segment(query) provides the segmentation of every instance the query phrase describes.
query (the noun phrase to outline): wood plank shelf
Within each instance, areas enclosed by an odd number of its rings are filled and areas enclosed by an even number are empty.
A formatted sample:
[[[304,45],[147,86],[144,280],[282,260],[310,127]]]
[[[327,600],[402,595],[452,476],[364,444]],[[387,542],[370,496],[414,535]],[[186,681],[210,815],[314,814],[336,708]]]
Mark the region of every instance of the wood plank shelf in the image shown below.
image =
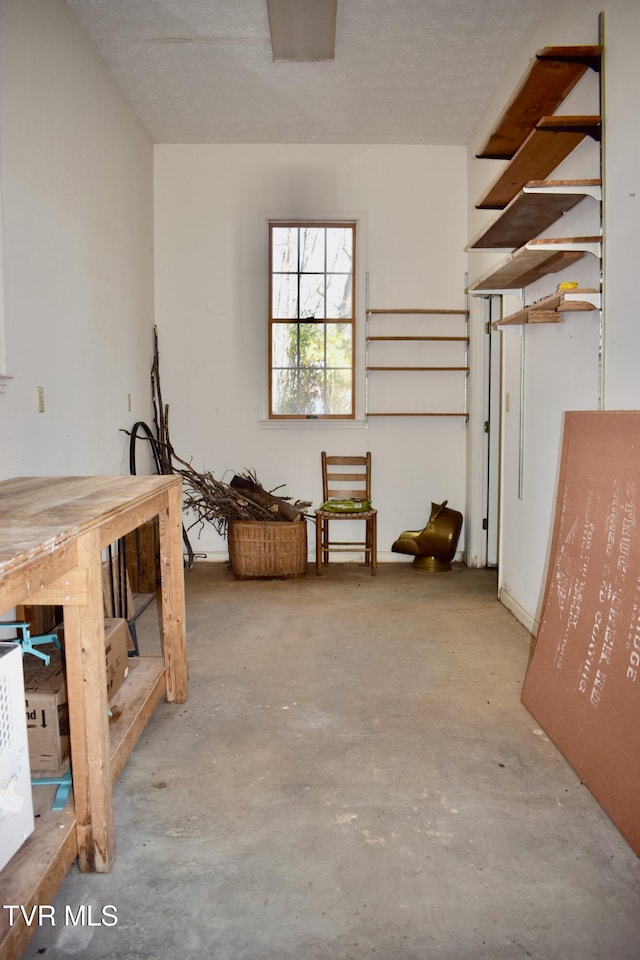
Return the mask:
[[[422,371],[450,371],[469,372],[469,366],[368,366],[365,368],[369,371]]]
[[[544,298],[503,319],[496,321],[492,324],[492,329],[498,329],[504,326],[534,323],[555,323],[563,321],[562,314],[568,312],[586,312],[600,309],[600,295],[598,291],[591,289],[576,289],[572,291],[562,291]]]
[[[503,209],[511,202],[530,180],[545,179],[579,144],[587,135],[596,140],[600,140],[601,116],[552,116],[542,118],[537,124],[518,151],[500,173],[481,199],[476,205],[476,209]]]
[[[543,247],[533,240],[499,263],[469,286],[469,291],[474,294],[523,288],[548,274],[557,272],[585,256],[586,248],[578,242],[580,238],[575,238],[570,246],[569,241],[557,240],[546,240]],[[591,240],[595,238],[584,238]]]
[[[377,341],[429,341],[434,342],[438,341],[443,342],[469,342],[469,337],[461,336],[373,336],[367,336],[366,339],[368,342]]]
[[[109,732],[111,748],[111,767],[112,781],[115,783],[152,713],[163,698],[165,685],[164,661],[162,657],[139,657],[129,659],[129,672],[127,678],[110,702],[111,716],[109,726]]]
[[[461,417],[468,420],[469,414],[465,412],[378,412],[367,411],[367,417],[455,417]]]
[[[600,45],[546,47],[537,52],[536,56],[508,104],[489,135],[487,140],[476,156],[480,158],[511,160],[521,147],[532,129],[542,117],[552,115],[588,69],[599,70],[602,52]]]
[[[555,221],[578,204],[588,195],[599,201],[601,190],[601,184],[599,179],[581,180],[539,180],[529,181],[517,195],[502,211],[469,245],[469,249],[516,249],[551,226]]]
[[[425,308],[391,308],[387,309],[381,308],[375,309],[367,309],[367,315],[420,315],[443,316],[449,315],[464,316],[468,316],[468,310],[445,309]]]
[[[585,253],[589,253],[600,259],[602,252],[602,236],[589,236],[587,237],[565,238],[536,238],[529,241],[526,245],[529,250],[545,251],[564,251],[569,252],[579,250]]]

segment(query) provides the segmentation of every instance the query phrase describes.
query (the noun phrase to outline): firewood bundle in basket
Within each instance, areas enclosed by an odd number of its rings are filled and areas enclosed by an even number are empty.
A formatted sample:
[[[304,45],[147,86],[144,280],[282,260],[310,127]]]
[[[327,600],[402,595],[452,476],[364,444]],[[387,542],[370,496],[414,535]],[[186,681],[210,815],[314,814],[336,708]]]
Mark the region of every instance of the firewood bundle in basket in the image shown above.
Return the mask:
[[[219,534],[226,536],[229,522],[233,520],[295,522],[304,519],[306,509],[312,504],[308,501],[293,501],[289,498],[277,496],[274,492],[265,490],[252,471],[234,475],[230,483],[217,480],[210,471],[200,473],[180,460],[181,466],[174,465],[174,471],[183,477],[184,506],[195,518],[193,524],[211,523]]]

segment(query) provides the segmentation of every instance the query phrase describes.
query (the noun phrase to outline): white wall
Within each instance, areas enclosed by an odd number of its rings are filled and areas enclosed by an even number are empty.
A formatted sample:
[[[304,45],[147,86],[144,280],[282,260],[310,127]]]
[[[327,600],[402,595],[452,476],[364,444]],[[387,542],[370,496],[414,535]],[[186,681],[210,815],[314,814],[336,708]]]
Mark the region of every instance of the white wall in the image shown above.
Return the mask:
[[[0,31],[2,241],[6,362],[6,373],[13,378],[0,398],[0,475],[128,473],[127,439],[119,430],[149,417],[153,311],[152,149],[147,136],[62,0],[2,0]],[[45,413],[37,413],[37,387],[44,387]]]
[[[341,453],[372,451],[381,559],[407,559],[386,553],[401,530],[424,525],[432,502],[448,498],[450,506],[465,511],[466,435],[464,420],[444,418],[379,418],[354,426],[331,427],[321,422],[279,428],[259,422],[264,413],[267,318],[267,222],[268,217],[355,218],[359,219],[360,268],[369,273],[370,307],[431,307],[455,309],[464,308],[466,220],[466,151],[459,147],[287,145],[159,145],[155,149],[156,304],[163,397],[170,406],[170,435],[177,453],[225,480],[226,471],[253,468],[267,489],[286,483],[285,494],[319,504],[321,497],[320,452]],[[216,557],[226,556],[226,544],[208,526],[193,547]],[[364,297],[360,295],[360,349],[364,330]],[[398,393],[411,387],[406,379],[398,384]],[[458,380],[460,410],[463,403],[463,384]]]
[[[597,43],[599,10],[604,10],[605,36],[605,266],[604,361],[601,371],[598,358],[599,322],[598,314],[574,314],[559,324],[504,328],[502,335],[503,373],[501,505],[500,598],[533,630],[539,617],[553,514],[563,410],[640,406],[640,384],[636,369],[640,340],[640,326],[637,322],[634,292],[638,191],[640,164],[640,120],[636,94],[640,81],[636,43],[640,30],[640,7],[635,0],[611,0],[607,3],[550,0],[537,26],[521,49],[511,53],[505,80],[470,144],[469,175],[469,236],[473,238],[492,214],[474,210],[473,203],[500,168],[501,162],[475,159],[474,155],[538,48],[549,45]],[[553,291],[560,280],[576,279],[582,285],[597,285],[599,263],[590,257],[526,289],[527,304]],[[597,232],[599,217],[595,203],[587,198],[546,235],[578,236]],[[551,176],[588,177],[597,175],[598,146],[588,139]],[[558,113],[597,113],[598,79],[590,71]],[[500,253],[470,253],[470,278],[480,275]],[[518,307],[511,296],[505,312]]]

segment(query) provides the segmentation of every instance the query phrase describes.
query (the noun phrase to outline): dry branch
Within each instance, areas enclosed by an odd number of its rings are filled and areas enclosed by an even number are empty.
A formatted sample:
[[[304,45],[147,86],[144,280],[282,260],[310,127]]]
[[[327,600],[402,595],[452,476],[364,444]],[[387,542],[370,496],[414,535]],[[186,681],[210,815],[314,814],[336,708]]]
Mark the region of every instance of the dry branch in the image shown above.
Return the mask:
[[[230,484],[217,480],[211,471],[196,471],[191,463],[177,455],[172,445],[169,434],[169,407],[163,403],[160,379],[157,331],[154,327],[154,356],[151,375],[152,397],[155,430],[157,439],[154,443],[162,472],[167,474],[174,473],[180,475],[183,481],[183,505],[195,518],[188,528],[210,522],[219,534],[226,537],[229,521],[234,520],[295,522],[302,520],[306,515],[304,511],[311,505],[308,501],[291,502],[290,498],[276,496],[263,488],[253,471],[247,470],[240,475],[235,475]]]

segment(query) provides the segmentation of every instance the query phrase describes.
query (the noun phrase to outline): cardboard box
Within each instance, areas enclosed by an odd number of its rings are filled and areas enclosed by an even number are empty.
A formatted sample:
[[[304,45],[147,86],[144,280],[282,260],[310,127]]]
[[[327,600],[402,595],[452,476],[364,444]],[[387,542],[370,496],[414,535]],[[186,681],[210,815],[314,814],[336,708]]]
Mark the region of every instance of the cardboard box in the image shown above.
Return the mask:
[[[118,618],[105,618],[105,647],[107,678],[107,691],[108,699],[112,698],[124,681],[128,672],[128,650],[131,643],[130,631],[126,620]]]
[[[23,658],[27,728],[31,769],[39,771],[58,771],[69,755],[69,722],[64,657],[54,644],[44,644],[37,649],[50,656],[49,666],[41,659],[29,654]],[[125,619],[105,619],[105,651],[108,699],[112,698],[124,681],[128,672],[128,646],[131,641],[129,628]],[[60,627],[57,632],[63,643],[64,631]]]
[[[23,658],[26,716],[31,770],[56,771],[62,766],[69,754],[69,724],[66,683],[63,658],[54,644],[46,644],[39,648],[51,657],[49,665],[45,665],[44,661],[30,654]]]
[[[126,620],[121,618],[104,618],[105,634],[105,652],[107,683],[107,694],[109,701],[123,683],[128,673],[128,650],[134,648],[129,628]],[[56,632],[64,648],[64,627],[59,627]]]

